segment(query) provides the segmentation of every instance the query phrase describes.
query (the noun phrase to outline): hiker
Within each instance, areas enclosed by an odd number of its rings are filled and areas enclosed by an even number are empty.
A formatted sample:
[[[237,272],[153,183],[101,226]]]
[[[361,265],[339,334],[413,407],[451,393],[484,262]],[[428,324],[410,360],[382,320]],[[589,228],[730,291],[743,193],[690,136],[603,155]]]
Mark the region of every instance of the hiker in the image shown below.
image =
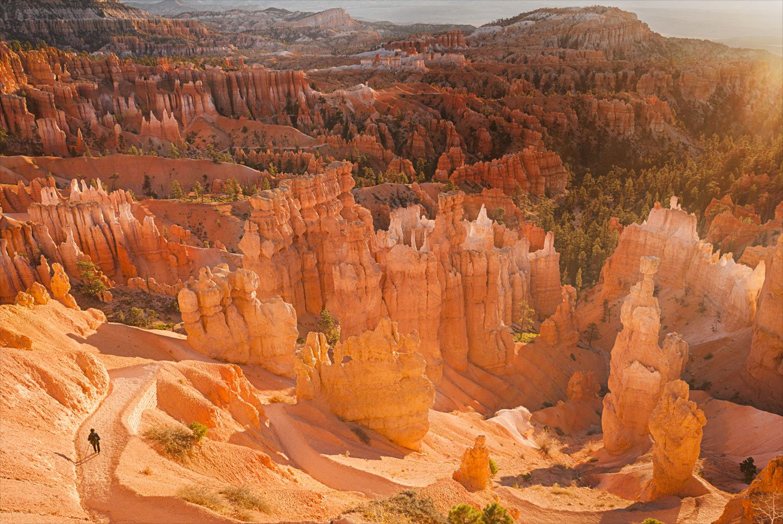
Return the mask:
[[[100,453],[100,437],[97,432],[93,429],[91,429],[87,440],[92,444],[94,452]]]

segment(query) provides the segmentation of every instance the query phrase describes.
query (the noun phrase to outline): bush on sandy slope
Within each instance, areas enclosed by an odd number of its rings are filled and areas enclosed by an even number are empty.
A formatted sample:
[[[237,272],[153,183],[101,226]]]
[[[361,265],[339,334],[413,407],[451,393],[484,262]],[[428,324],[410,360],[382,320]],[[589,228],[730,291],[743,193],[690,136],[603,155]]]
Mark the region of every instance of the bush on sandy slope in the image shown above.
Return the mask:
[[[513,524],[514,520],[508,513],[507,509],[495,502],[485,506],[481,512],[467,504],[460,504],[453,507],[449,513],[447,524]]]
[[[270,512],[266,502],[252,490],[245,486],[231,486],[217,492],[205,486],[197,485],[190,485],[182,488],[177,493],[178,497],[188,502],[205,507],[221,514],[243,521],[253,520],[253,516],[250,511]]]
[[[208,428],[203,424],[193,421],[189,426],[193,434],[193,438],[195,442],[199,442],[206,436],[208,432]]]
[[[204,438],[207,434],[208,428],[199,422],[192,422],[190,425],[190,430],[180,426],[169,426],[157,425],[152,427],[145,432],[144,437],[157,443],[166,456],[182,461],[192,452],[193,446]]]
[[[255,510],[264,512],[268,512],[269,508],[265,501],[259,496],[248,488],[244,486],[232,486],[225,489],[220,492],[234,507],[249,510]]]
[[[431,497],[419,495],[416,490],[407,490],[385,499],[373,501],[352,510],[348,513],[360,513],[366,519],[381,524],[443,524],[445,519],[436,509]]]
[[[145,432],[144,437],[157,443],[166,456],[180,460],[184,460],[191,452],[194,442],[194,438],[192,432],[180,427],[167,426],[154,426]]]
[[[181,488],[178,492],[179,497],[188,502],[212,509],[213,511],[222,512],[226,509],[223,499],[216,493],[204,486],[196,485],[192,485]]]

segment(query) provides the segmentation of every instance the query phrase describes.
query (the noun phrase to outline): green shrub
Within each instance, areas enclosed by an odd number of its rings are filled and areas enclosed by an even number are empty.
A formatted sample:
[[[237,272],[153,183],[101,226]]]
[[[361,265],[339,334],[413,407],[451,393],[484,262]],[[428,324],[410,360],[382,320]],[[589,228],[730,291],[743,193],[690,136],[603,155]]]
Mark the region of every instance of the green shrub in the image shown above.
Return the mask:
[[[204,486],[198,485],[191,485],[182,488],[177,492],[178,497],[188,502],[208,508],[218,513],[243,521],[253,521],[253,516],[248,510],[253,510],[269,513],[269,507],[259,496],[245,486],[232,486],[222,490],[218,493]]]
[[[656,519],[652,518],[647,518],[641,523],[644,524],[664,524],[664,523]]]
[[[189,427],[193,433],[193,437],[195,442],[199,442],[208,434],[208,429],[205,425],[195,421],[189,425]]]
[[[188,457],[192,451],[193,446],[204,438],[208,432],[208,428],[204,425],[198,422],[192,422],[189,427],[190,431],[180,426],[164,426],[160,425],[154,426],[147,430],[144,435],[148,439],[154,441],[159,445],[166,456],[182,461]]]
[[[490,458],[489,461],[489,466],[491,473],[493,477],[497,474],[498,470],[498,467],[494,459]]]
[[[161,449],[166,456],[182,461],[191,453],[195,439],[192,433],[183,427],[177,426],[154,426],[146,431],[144,435],[147,439],[154,441],[160,445]]]
[[[483,520],[481,512],[468,504],[462,503],[451,508],[447,519],[448,524],[482,524]]]
[[[750,484],[756,476],[757,470],[753,457],[749,457],[740,463],[739,469],[743,473],[746,484]]]
[[[100,278],[100,270],[94,263],[86,261],[80,261],[76,263],[80,274],[80,279],[83,283],[82,290],[87,294],[94,297],[107,290],[106,286]]]
[[[452,507],[449,513],[447,521],[448,524],[513,524],[514,520],[508,513],[507,509],[495,502],[485,506],[481,512],[469,505],[463,503]]]
[[[359,513],[372,522],[393,522],[397,524],[440,524],[444,523],[444,517],[439,513],[430,497],[420,495],[414,490],[406,490],[386,499],[372,501],[348,512]]]
[[[131,307],[127,315],[123,314],[119,315],[119,320],[126,325],[145,328],[150,326],[157,318],[157,312],[153,310],[146,310],[135,307]]]
[[[525,332],[523,333],[514,333],[514,338],[515,342],[526,344],[533,342],[540,334],[529,332]]]
[[[486,505],[482,511],[482,520],[483,524],[513,524],[514,521],[505,508],[496,502]]]
[[[338,342],[341,336],[341,327],[327,309],[323,308],[320,314],[318,325],[318,331],[322,332],[326,337],[328,344],[332,345]]]

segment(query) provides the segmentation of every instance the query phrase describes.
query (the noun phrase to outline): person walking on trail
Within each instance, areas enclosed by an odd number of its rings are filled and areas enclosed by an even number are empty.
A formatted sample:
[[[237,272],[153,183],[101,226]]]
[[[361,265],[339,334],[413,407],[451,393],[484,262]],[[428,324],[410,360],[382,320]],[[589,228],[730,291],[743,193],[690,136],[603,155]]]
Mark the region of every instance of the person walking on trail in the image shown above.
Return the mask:
[[[88,437],[88,441],[92,444],[93,449],[95,453],[100,453],[100,437],[96,431],[92,428]]]

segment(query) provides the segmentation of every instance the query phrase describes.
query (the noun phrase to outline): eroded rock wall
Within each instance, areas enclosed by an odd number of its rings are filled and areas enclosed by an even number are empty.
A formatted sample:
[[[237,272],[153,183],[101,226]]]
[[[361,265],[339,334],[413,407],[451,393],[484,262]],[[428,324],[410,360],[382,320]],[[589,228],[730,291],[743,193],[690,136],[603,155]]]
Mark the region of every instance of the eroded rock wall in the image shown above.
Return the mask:
[[[783,236],[778,241],[759,298],[759,305],[753,328],[753,337],[749,354],[744,366],[744,373],[746,380],[758,394],[759,401],[765,408],[779,413],[783,411]]]
[[[191,279],[178,294],[178,300],[189,343],[195,350],[210,357],[235,363],[245,363],[258,364],[274,373],[289,377],[294,377],[295,346],[298,335],[295,309],[278,297],[260,300],[256,295],[259,279],[255,273],[246,269],[239,269],[233,272],[223,265],[210,270],[202,267],[198,279]]]
[[[429,428],[429,410],[434,401],[435,389],[425,373],[426,361],[418,350],[420,341],[415,334],[403,335],[398,330],[397,324],[388,319],[382,319],[375,330],[366,332],[337,343],[333,349],[333,357],[329,357],[329,348],[323,335],[311,331],[297,361],[297,398],[301,400],[323,400],[336,415],[374,430],[400,445],[412,449],[418,449]]]
[[[675,196],[668,210],[658,204],[651,210],[648,219],[640,225],[633,224],[623,229],[617,248],[601,270],[602,299],[611,300],[620,296],[639,278],[638,261],[640,257],[653,256],[660,259],[660,269],[655,278],[656,283],[665,288],[688,289],[722,314],[723,321],[733,330],[751,325],[756,313],[757,298],[765,278],[765,266],[760,264],[753,269],[735,262],[730,253],[713,252],[712,244],[700,240],[696,231],[697,218],[681,209]]]

